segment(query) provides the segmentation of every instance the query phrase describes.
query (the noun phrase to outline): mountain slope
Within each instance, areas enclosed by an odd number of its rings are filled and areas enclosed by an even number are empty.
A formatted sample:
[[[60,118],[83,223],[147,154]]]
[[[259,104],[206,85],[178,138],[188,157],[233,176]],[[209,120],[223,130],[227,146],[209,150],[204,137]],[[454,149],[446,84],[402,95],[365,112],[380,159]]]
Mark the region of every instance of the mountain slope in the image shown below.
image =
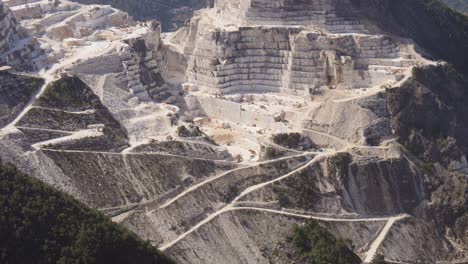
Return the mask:
[[[75,199],[48,186],[39,181],[19,172],[11,165],[0,165],[0,206],[2,213],[0,220],[0,263],[7,263],[150,263],[167,264],[174,263],[148,244],[138,239],[134,234],[115,224],[99,213],[86,207]]]
[[[462,14],[452,10],[437,0],[415,0],[411,1],[403,0],[350,0],[360,12],[362,16],[366,17],[384,30],[393,34],[411,38],[421,47],[435,59],[447,61],[455,65],[458,70],[465,74],[468,74],[468,53],[463,51],[468,50],[468,18]]]
[[[468,12],[468,1],[466,0],[440,0],[449,6],[455,9],[465,13]]]
[[[466,261],[466,240],[468,154],[467,83],[462,74],[464,52],[463,15],[435,1],[423,0],[405,1],[355,0],[355,9],[349,0],[217,0],[216,7],[196,12],[189,25],[173,33],[161,34],[158,22],[133,23],[126,14],[107,6],[86,6],[62,0],[52,10],[42,9],[43,18],[22,20],[23,28],[37,29],[39,24],[56,39],[35,34],[41,45],[49,43],[50,70],[32,73],[46,79],[37,96],[24,96],[19,102],[28,102],[19,114],[10,103],[5,112],[16,118],[0,131],[0,155],[3,160],[71,195],[88,205],[106,214],[181,263],[191,264],[244,263],[307,263],[326,256],[325,264],[338,262],[326,249],[353,257],[348,262],[372,262],[382,255],[392,263],[450,263]],[[291,243],[291,228],[296,225],[320,231],[320,238],[332,237],[307,224],[311,219],[339,239],[324,242],[312,233],[302,249]],[[30,10],[21,4],[12,9],[16,14]],[[442,58],[456,66],[435,61]],[[11,88],[0,92],[10,94]]]

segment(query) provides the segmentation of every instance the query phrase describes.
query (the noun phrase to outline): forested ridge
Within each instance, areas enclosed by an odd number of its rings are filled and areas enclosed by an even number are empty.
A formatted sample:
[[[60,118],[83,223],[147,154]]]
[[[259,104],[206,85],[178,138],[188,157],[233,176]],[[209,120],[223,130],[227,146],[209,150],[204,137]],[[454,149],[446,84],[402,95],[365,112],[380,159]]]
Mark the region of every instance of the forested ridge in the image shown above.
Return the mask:
[[[14,167],[10,165],[0,165],[0,263],[6,264],[49,263],[111,263],[115,264],[134,263],[169,264],[174,262],[148,243],[141,240],[134,234],[113,222],[100,213],[87,207],[70,196],[59,191],[35,179],[20,172]]]

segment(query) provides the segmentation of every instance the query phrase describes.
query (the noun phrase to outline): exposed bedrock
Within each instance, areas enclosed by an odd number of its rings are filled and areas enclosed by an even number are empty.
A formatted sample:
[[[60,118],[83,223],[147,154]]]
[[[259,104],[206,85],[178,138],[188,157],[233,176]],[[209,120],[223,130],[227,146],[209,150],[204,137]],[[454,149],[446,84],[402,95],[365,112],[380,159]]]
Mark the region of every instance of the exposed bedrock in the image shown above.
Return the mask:
[[[132,98],[142,101],[149,101],[153,100],[160,101],[167,99],[167,88],[163,79],[161,69],[163,64],[162,61],[160,33],[160,24],[156,21],[149,21],[145,33],[137,37],[123,40],[125,46],[118,52],[89,59],[75,64],[69,71],[74,74],[78,74],[90,84],[101,99],[109,107],[117,110],[122,110],[123,106],[119,107],[114,104],[120,105],[125,104]]]
[[[11,4],[15,16],[24,22],[25,27],[31,32],[40,35],[45,35],[52,40],[57,41],[62,41],[66,44],[78,43],[88,39],[101,40],[108,38],[109,36],[105,34],[101,34],[100,30],[110,26],[117,27],[127,26],[135,23],[133,19],[123,12],[108,6],[84,6],[73,2],[55,1],[43,2],[45,1],[30,1],[34,3],[23,5],[17,3]],[[34,24],[29,22],[34,20]]]
[[[302,224],[308,220],[299,216],[284,215],[279,212],[266,211],[247,209],[229,211],[220,215],[185,238],[166,251],[180,263],[219,263],[225,261],[229,263],[306,263],[297,260],[301,257],[287,239],[291,234],[291,227],[295,224]],[[454,249],[445,238],[434,236],[426,240],[425,235],[435,232],[433,226],[416,219],[408,218],[396,222],[387,236],[382,242],[382,247],[378,252],[385,255],[387,260],[398,261],[405,263],[431,263],[451,261],[452,257],[447,252],[453,253]],[[382,229],[386,221],[365,220],[361,221],[329,221],[317,220],[320,224],[337,237],[352,240],[355,252],[361,254],[369,249],[368,241],[373,241]],[[396,252],[390,253],[392,246],[396,246]],[[411,241],[409,245],[404,246],[402,241]],[[432,249],[428,254],[424,251],[428,249]]]
[[[424,187],[423,176],[413,169],[405,158],[393,159],[380,159],[376,157],[360,157],[357,152],[355,157],[347,153],[339,153],[333,156],[322,159],[320,163],[313,164],[307,170],[297,173],[293,176],[257,190],[244,197],[242,201],[254,204],[265,204],[277,209],[285,208],[315,213],[334,214],[356,214],[364,216],[375,215],[392,215],[402,213],[420,213],[415,210],[426,197]]]
[[[35,34],[50,53],[50,67],[39,73],[50,81],[60,75],[64,78],[43,87],[37,98],[33,97],[42,82],[38,79],[0,72],[0,128],[9,125],[0,131],[0,158],[78,198],[86,204],[103,212],[183,263],[285,263],[297,261],[300,255],[287,240],[292,226],[314,218],[335,235],[352,241],[356,253],[363,259],[372,260],[376,253],[384,254],[389,260],[404,263],[432,263],[453,260],[466,248],[468,149],[467,82],[450,68],[422,58],[415,43],[364,25],[346,0],[219,0],[214,8],[197,12],[188,26],[174,33],[161,34],[160,24],[154,21],[135,23],[126,15],[110,7],[84,6],[63,0],[59,3],[46,1],[34,2],[34,9],[27,9],[20,0],[9,0],[24,17],[23,24]],[[20,43],[29,43],[9,13],[0,12],[0,33],[12,41],[0,41],[0,58],[6,49],[14,52]],[[421,68],[417,65],[437,65]]]
[[[159,22],[155,21],[149,21],[150,32],[142,37],[134,39],[130,39],[126,41],[129,46],[129,54],[123,57],[123,62],[125,70],[129,79],[129,88],[137,95],[143,92],[147,93],[147,99],[162,101],[168,98],[164,96],[165,84],[161,71],[162,60],[160,35],[161,31]]]
[[[2,2],[0,2],[0,66],[4,66],[7,65],[19,70],[30,70],[37,69],[40,63],[36,65],[36,61],[35,60],[43,54],[41,49],[39,48],[39,44],[35,39],[31,38],[21,26],[9,8]]]
[[[201,186],[190,188],[181,192],[181,195],[167,201],[160,206],[153,207],[149,206],[146,210],[137,211],[125,220],[124,224],[143,237],[150,240],[157,245],[169,242],[209,215],[219,210],[231,201],[250,186],[271,180],[281,176],[303,165],[311,157],[303,156],[299,156],[261,163],[261,164],[238,168],[227,172],[220,173]]]
[[[38,92],[44,81],[42,79],[26,76],[14,74],[7,71],[0,71],[0,128],[2,128],[6,125],[14,120],[21,112],[31,99],[34,94]]]
[[[56,163],[59,168],[72,180],[73,184],[83,195],[82,201],[94,207],[103,208],[123,206],[155,200],[172,192],[177,193],[185,178],[190,177],[198,181],[223,169],[230,169],[229,164],[222,163],[218,164],[214,161],[153,154],[132,154],[124,155],[108,153],[98,153],[63,151],[43,150],[45,154]]]
[[[362,97],[339,100],[332,100],[318,103],[313,106],[309,112],[309,116],[304,124],[306,128],[329,134],[348,141],[365,145],[375,146],[379,145],[382,141],[393,137],[390,124],[390,115],[387,106],[387,96],[383,91],[376,94]]]
[[[10,9],[3,3],[0,3],[0,19],[1,27],[0,36],[3,38],[0,42],[0,54],[3,54],[13,48],[15,43],[25,36],[25,32],[22,29],[20,24],[16,20]]]
[[[393,89],[387,89],[389,107],[392,117],[392,127],[399,138],[399,141],[418,157],[429,162],[438,163],[447,169],[463,171],[468,165],[465,160],[468,152],[468,116],[464,113],[468,112],[468,107],[465,102],[468,97],[468,82],[449,65],[439,65],[413,69],[413,77],[400,86]]]
[[[462,254],[458,255],[453,245],[441,234],[437,231],[437,227],[435,223],[426,222],[416,218],[407,218],[401,220],[394,224],[389,232],[387,237],[382,243],[378,252],[383,255],[388,259],[399,262],[406,263],[457,263],[456,258],[464,255]],[[400,241],[405,241],[404,246]]]
[[[373,24],[391,34],[412,38],[420,46],[428,53],[427,55],[436,60],[443,60],[451,63],[455,65],[458,71],[464,74],[468,74],[468,53],[464,52],[459,52],[467,49],[467,38],[466,34],[462,33],[466,27],[466,15],[447,8],[442,1],[417,1],[395,0],[350,0],[355,8],[359,10],[360,14],[367,19]],[[422,23],[415,23],[415,17],[418,17],[417,21],[425,21]],[[466,6],[466,1],[462,1]],[[445,46],[440,44],[445,42]]]
[[[215,7],[219,17],[223,17],[226,23],[235,23],[245,25],[275,25],[294,26],[298,25],[307,26],[313,25],[322,27],[331,32],[366,32],[366,27],[361,23],[349,1],[345,0],[326,1],[300,0],[282,0],[278,1],[258,0],[249,0],[245,1],[239,0],[220,0],[216,2]]]
[[[455,71],[451,66],[442,65],[413,69],[413,76],[399,87],[387,90],[389,110],[392,116],[392,128],[402,145],[413,154],[412,159],[426,170],[430,184],[429,189],[431,196],[430,212],[438,224],[437,227],[442,230],[446,227],[449,234],[455,235],[466,249],[468,240],[467,233],[460,228],[466,222],[468,178],[468,165],[467,161],[468,147],[468,131],[467,104],[468,96],[466,87],[468,87],[466,80]]]
[[[166,142],[151,143],[138,146],[131,150],[132,153],[164,153],[185,156],[196,158],[201,158],[217,160],[221,160],[232,159],[232,155],[228,151],[222,147],[202,142],[188,141],[164,141]]]
[[[128,139],[125,131],[90,88],[78,78],[74,77],[65,77],[48,85],[43,93],[33,104],[15,125],[26,131],[31,135],[31,130],[35,130],[43,136],[45,136],[44,132],[56,132],[69,134],[70,140],[54,140],[54,135],[48,140],[43,140],[42,146],[46,145],[49,148],[88,150],[119,151],[127,146]]]
[[[321,33],[298,27],[268,27],[242,27],[235,29],[225,29],[217,28],[205,31],[198,30],[202,34],[195,42],[192,50],[186,46],[188,56],[187,81],[192,84],[210,88],[226,94],[238,92],[276,92],[297,93],[301,95],[308,95],[313,93],[315,88],[325,85],[347,88],[371,87],[385,84],[394,77],[388,75],[385,68],[371,71],[365,70],[372,64],[381,64],[390,66],[403,66],[410,61],[404,60],[395,61],[392,59],[400,57],[398,45],[391,39],[385,36],[345,35],[325,35]]]

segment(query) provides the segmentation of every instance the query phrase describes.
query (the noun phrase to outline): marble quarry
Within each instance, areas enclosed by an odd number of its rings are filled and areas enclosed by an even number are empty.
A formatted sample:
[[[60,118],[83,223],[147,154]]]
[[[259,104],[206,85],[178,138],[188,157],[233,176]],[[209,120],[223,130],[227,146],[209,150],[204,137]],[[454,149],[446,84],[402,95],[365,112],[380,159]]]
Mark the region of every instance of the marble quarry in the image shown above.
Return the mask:
[[[414,41],[387,33],[363,18],[349,0],[216,0],[213,8],[198,10],[188,24],[175,32],[162,32],[158,21],[136,21],[125,13],[110,6],[80,4],[66,0],[3,0],[0,6],[0,159],[77,198],[84,203],[100,211],[165,252],[179,263],[288,263],[297,261],[300,257],[287,240],[292,226],[314,220],[338,237],[350,240],[363,263],[370,263],[381,253],[392,263],[462,263],[467,257],[462,228],[463,216],[452,224],[434,217],[435,203],[444,201],[436,191],[449,185],[455,189],[446,199],[466,199],[466,183],[463,179],[468,168],[466,153],[453,151],[443,163],[427,164],[406,148],[400,138],[421,139],[399,113],[414,109],[434,111],[435,102],[442,102],[430,83],[415,72],[445,71],[447,64],[426,59]],[[434,187],[431,176],[443,177],[447,172],[456,175]],[[408,94],[419,99],[413,104],[407,103]]]

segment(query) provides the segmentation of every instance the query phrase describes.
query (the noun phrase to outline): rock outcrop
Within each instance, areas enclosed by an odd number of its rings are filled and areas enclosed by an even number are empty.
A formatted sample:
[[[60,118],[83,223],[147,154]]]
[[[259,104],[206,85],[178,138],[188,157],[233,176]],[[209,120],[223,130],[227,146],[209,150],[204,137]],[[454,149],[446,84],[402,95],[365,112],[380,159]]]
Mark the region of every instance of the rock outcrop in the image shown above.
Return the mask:
[[[29,2],[46,16],[38,15],[19,2],[9,1],[15,14],[22,14],[21,24],[44,46],[49,65],[34,73],[45,80],[45,85],[29,83],[33,78],[0,71],[1,91],[6,95],[0,111],[5,114],[0,135],[0,158],[76,197],[88,205],[100,210],[172,256],[180,263],[272,263],[301,262],[301,256],[288,239],[292,226],[314,220],[347,243],[365,263],[370,263],[380,253],[390,262],[407,263],[463,262],[466,258],[466,195],[468,167],[467,158],[466,79],[456,71],[464,68],[460,59],[454,60],[455,68],[428,58],[452,58],[452,52],[424,46],[426,54],[422,54],[420,33],[413,34],[418,25],[409,27],[405,35],[394,19],[386,26],[375,22],[377,12],[372,5],[361,7],[366,0],[218,0],[212,8],[197,11],[188,25],[173,33],[161,33],[161,25],[155,21],[137,23],[124,13],[109,6],[87,6],[63,0],[51,5],[36,1]],[[458,14],[448,20],[452,26],[461,18]],[[406,1],[400,10],[421,2]],[[455,43],[450,47],[462,47],[463,43]],[[16,80],[20,85],[16,88],[10,83]],[[455,32],[455,39],[464,38]]]
[[[31,38],[21,26],[9,8],[2,2],[0,2],[0,66],[8,65],[22,70],[31,70],[36,69],[44,62],[39,57],[43,54],[39,47],[38,42],[33,38]]]

